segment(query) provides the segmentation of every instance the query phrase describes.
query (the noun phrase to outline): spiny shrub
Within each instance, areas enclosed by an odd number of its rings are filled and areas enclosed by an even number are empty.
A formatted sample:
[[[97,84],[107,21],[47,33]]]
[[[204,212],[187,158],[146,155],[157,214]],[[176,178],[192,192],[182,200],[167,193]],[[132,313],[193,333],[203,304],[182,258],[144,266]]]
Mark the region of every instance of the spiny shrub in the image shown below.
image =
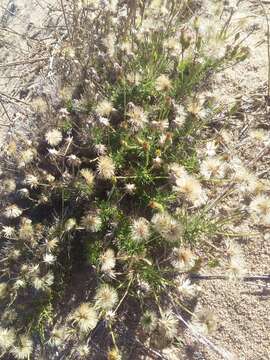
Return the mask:
[[[122,1],[76,3],[66,14],[69,30],[65,41],[54,59],[55,69],[61,76],[63,86],[57,99],[52,99],[50,107],[38,113],[39,121],[48,122],[48,128],[41,132],[37,140],[21,142],[18,153],[12,141],[5,152],[1,184],[2,200],[1,280],[0,289],[2,315],[0,333],[0,347],[3,353],[12,353],[16,359],[26,359],[41,348],[48,358],[93,358],[97,352],[99,358],[120,359],[122,355],[127,358],[136,358],[128,353],[129,338],[147,341],[153,348],[160,349],[179,345],[177,338],[180,328],[175,312],[184,307],[185,301],[197,295],[198,287],[188,279],[187,274],[198,270],[204,260],[195,254],[198,241],[222,231],[225,221],[221,214],[212,213],[215,203],[209,196],[212,184],[225,179],[227,172],[224,159],[216,156],[215,143],[207,143],[209,157],[202,162],[197,150],[207,142],[203,140],[209,133],[208,125],[220,110],[209,96],[200,96],[201,90],[210,74],[244,59],[249,53],[237,36],[228,33],[226,18],[220,27],[213,24],[211,30],[197,17],[192,17],[190,8],[185,2],[163,1],[126,2]]]

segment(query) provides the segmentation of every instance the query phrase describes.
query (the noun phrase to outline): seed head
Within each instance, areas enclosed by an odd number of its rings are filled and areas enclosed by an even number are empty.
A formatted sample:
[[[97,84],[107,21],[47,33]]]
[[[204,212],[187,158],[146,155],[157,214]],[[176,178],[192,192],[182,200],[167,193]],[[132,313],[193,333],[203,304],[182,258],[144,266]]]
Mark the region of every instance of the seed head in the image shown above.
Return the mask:
[[[62,134],[59,130],[55,129],[52,129],[45,134],[45,138],[47,142],[50,146],[55,146],[59,145],[62,140]]]
[[[115,289],[109,285],[107,284],[102,284],[97,290],[95,297],[95,303],[96,307],[101,309],[107,311],[111,310],[116,304],[118,301],[118,295]]]
[[[100,177],[106,180],[110,179],[114,176],[115,172],[115,165],[112,160],[111,157],[107,156],[100,156],[98,161],[98,165],[97,170]]]

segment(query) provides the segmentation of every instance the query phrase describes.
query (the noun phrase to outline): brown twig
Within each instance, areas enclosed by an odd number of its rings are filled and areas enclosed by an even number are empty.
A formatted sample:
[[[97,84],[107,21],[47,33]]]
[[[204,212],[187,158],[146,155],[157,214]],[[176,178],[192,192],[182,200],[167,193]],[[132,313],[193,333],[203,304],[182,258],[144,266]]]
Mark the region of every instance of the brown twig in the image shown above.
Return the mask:
[[[3,109],[11,125],[12,121],[3,102],[1,98],[0,97],[0,102]],[[10,125],[1,124],[1,126],[8,126]]]
[[[42,61],[47,60],[50,58],[48,57],[43,57],[41,58],[34,59],[30,60],[20,61],[11,62],[6,64],[2,64],[1,63],[0,68],[3,68],[11,66],[15,66],[27,64],[31,64],[33,63]]]
[[[30,106],[30,104],[19,99],[3,93],[1,91],[0,93],[0,97],[4,97],[8,99],[7,100],[13,103],[14,103],[18,102],[28,106]]]
[[[190,277],[191,279],[198,280],[227,280],[228,278],[227,276],[223,275],[207,275],[195,274],[191,274]],[[266,282],[270,281],[270,274],[268,275],[255,275],[245,276],[241,279],[244,281],[266,281]]]
[[[68,24],[66,13],[63,2],[63,0],[60,0],[61,4],[61,6],[64,18],[65,24],[68,34],[70,40],[72,40],[71,34],[70,31]]]

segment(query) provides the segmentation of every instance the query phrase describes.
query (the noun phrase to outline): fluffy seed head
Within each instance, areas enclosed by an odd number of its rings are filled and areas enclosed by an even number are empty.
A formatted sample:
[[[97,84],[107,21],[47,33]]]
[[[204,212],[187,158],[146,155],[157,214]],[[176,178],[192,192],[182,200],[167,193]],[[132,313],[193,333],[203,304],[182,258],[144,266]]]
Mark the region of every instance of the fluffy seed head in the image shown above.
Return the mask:
[[[133,221],[131,228],[132,237],[135,241],[140,242],[146,240],[150,237],[150,230],[149,223],[145,218],[141,217]]]
[[[100,156],[98,161],[98,165],[97,170],[100,177],[106,180],[110,179],[114,176],[115,172],[115,165],[112,160],[111,157],[107,156]]]
[[[56,327],[58,328],[54,328],[51,333],[51,337],[49,341],[50,345],[58,347],[61,346],[63,346],[66,340],[67,336],[67,328],[65,327]]]
[[[190,279],[188,279],[182,276],[178,276],[175,281],[175,284],[177,288],[177,290],[180,296],[184,296],[183,297],[188,299],[197,296],[198,293],[200,289],[196,284],[191,284],[191,283]]]
[[[102,220],[101,219],[97,214],[90,212],[83,217],[81,221],[82,226],[88,231],[97,232],[101,229],[102,224]]]
[[[224,165],[218,158],[212,157],[208,157],[210,158],[206,159],[201,163],[200,170],[201,173],[207,180],[213,177],[216,178],[222,178],[224,177],[225,169]]]
[[[166,338],[170,340],[171,340],[177,335],[178,329],[178,321],[171,310],[167,310],[163,312],[162,311],[161,317],[158,322],[158,325],[159,333]]]
[[[154,215],[151,221],[154,229],[166,240],[170,242],[174,242],[180,240],[182,236],[183,230],[182,224],[175,219],[169,214],[165,212],[161,212]]]
[[[8,329],[1,327],[0,328],[0,347],[2,351],[6,351],[7,350],[12,346],[14,345],[16,337],[15,335],[15,331],[12,329]]]
[[[103,310],[108,311],[112,309],[116,304],[118,301],[118,295],[115,289],[109,285],[107,284],[102,284],[97,290],[95,297],[95,305],[99,308]]]
[[[194,266],[196,261],[196,258],[190,249],[181,247],[179,248],[174,248],[173,250],[173,254],[172,265],[178,270],[182,272],[190,271]]]
[[[159,91],[167,91],[171,89],[172,87],[171,81],[170,80],[166,75],[162,74],[156,80],[156,90]]]
[[[20,335],[18,340],[18,344],[12,348],[11,353],[18,359],[29,359],[30,356],[33,350],[33,342],[31,338],[26,335]]]
[[[39,181],[38,177],[32,174],[29,174],[25,176],[25,178],[24,183],[29,186],[31,187],[29,188],[36,188],[38,185]]]
[[[22,214],[22,210],[16,205],[14,204],[9,206],[5,209],[4,214],[6,218],[16,218],[18,217]]]
[[[148,310],[143,314],[141,321],[141,325],[144,332],[148,334],[153,332],[156,329],[158,321],[157,315],[152,311]]]
[[[99,102],[96,108],[96,111],[98,115],[107,117],[111,114],[114,109],[112,104],[111,102],[107,100],[102,100],[104,101]]]
[[[104,272],[108,272],[112,270],[115,266],[116,262],[114,250],[112,249],[107,249],[101,256],[100,260],[101,262],[101,271]]]
[[[173,190],[185,196],[187,200],[191,202],[194,206],[199,206],[204,203],[205,203],[206,199],[206,195],[203,190],[199,181],[192,176],[191,175],[187,175],[180,178],[176,179],[176,185],[177,186],[173,187]]]
[[[26,166],[24,165],[31,163],[29,162],[33,161],[37,153],[36,149],[32,148],[29,148],[29,149],[22,151],[21,156],[21,161],[19,165],[22,166]]]
[[[62,134],[59,130],[55,129],[52,129],[45,134],[45,138],[47,142],[50,146],[57,146],[62,140]]]
[[[12,179],[5,179],[2,184],[1,189],[5,194],[9,194],[15,191],[16,187],[16,182]]]
[[[254,218],[259,221],[263,224],[268,225],[270,224],[270,198],[269,198],[264,195],[259,195],[253,199],[250,204],[249,207],[251,213]]]
[[[4,237],[8,238],[12,237],[15,233],[15,229],[13,227],[9,226],[3,226],[2,228],[2,232]]]
[[[246,265],[244,257],[242,254],[238,254],[240,255],[234,255],[230,257],[228,268],[228,276],[230,280],[235,280],[243,278],[246,274]]]
[[[88,186],[92,187],[94,183],[94,176],[93,172],[89,169],[88,169],[84,168],[86,169],[82,169],[81,168],[80,173],[85,180]]]
[[[71,320],[75,321],[81,332],[87,332],[95,328],[97,324],[98,320],[98,317],[96,312],[94,308],[88,303],[83,303],[71,314],[70,319]]]
[[[144,127],[148,120],[146,114],[141,107],[136,106],[132,104],[132,105],[129,106],[129,110],[127,114],[129,117],[128,121],[131,126],[132,130],[136,132]]]

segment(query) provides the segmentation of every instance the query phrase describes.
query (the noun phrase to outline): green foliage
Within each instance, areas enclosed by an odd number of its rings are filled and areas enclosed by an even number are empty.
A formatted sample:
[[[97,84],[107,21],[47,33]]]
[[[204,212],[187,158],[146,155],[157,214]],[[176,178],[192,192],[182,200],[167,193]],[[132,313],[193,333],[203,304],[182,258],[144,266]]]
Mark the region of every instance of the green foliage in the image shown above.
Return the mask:
[[[65,358],[79,358],[77,344],[88,343],[96,326],[104,320],[108,326],[114,347],[117,349],[113,325],[126,314],[125,306],[130,301],[136,301],[143,310],[150,298],[163,316],[157,296],[164,297],[179,285],[179,276],[193,271],[202,260],[194,254],[201,239],[218,234],[225,221],[209,212],[207,193],[213,180],[200,182],[201,156],[197,149],[203,144],[204,132],[212,118],[220,109],[199,93],[211,73],[244,59],[248,54],[236,37],[221,57],[205,53],[207,41],[227,40],[226,28],[214,36],[200,33],[200,29],[192,23],[187,27],[182,16],[187,10],[180,2],[168,1],[165,17],[151,1],[128,9],[129,16],[119,19],[116,11],[106,5],[88,5],[90,11],[77,10],[71,42],[59,57],[59,69],[64,69],[63,82],[74,85],[73,99],[66,101],[59,99],[69,112],[64,117],[55,109],[58,125],[42,134],[36,146],[24,145],[24,164],[17,158],[6,157],[7,170],[14,160],[17,167],[11,175],[7,172],[9,193],[5,188],[3,203],[6,207],[0,219],[4,226],[3,267],[4,279],[8,283],[7,302],[20,314],[12,320],[12,327],[20,330],[23,324],[46,347],[51,339],[51,327],[61,324],[69,338],[60,343],[59,348]],[[32,315],[26,320],[20,305],[27,293],[34,297]],[[65,303],[74,306],[78,298],[82,303],[62,320],[57,311],[57,305]],[[76,24],[81,24],[80,34],[76,34]],[[219,263],[212,259],[208,266],[215,266]],[[173,342],[174,334],[166,340]],[[14,172],[17,179],[13,185]],[[89,40],[89,34],[96,36]]]

